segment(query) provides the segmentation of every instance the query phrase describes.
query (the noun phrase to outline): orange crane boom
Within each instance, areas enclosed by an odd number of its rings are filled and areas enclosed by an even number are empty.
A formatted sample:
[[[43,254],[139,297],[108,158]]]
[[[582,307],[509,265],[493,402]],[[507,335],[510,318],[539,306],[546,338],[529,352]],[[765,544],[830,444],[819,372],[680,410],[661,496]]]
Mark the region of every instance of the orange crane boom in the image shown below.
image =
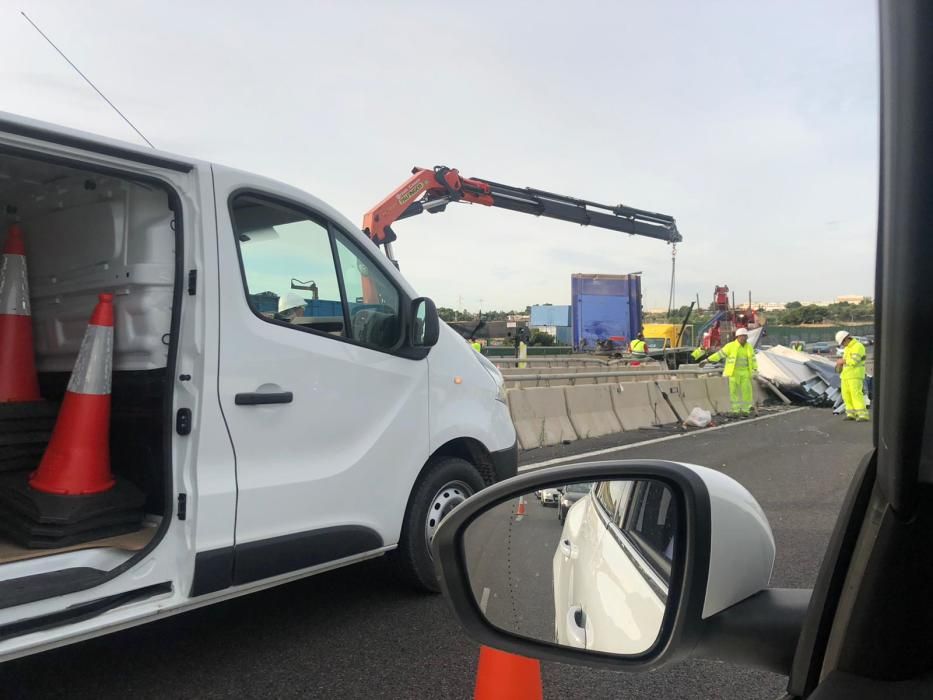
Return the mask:
[[[391,226],[397,221],[426,212],[436,213],[444,210],[448,203],[457,201],[502,208],[529,214],[573,222],[676,243],[682,240],[674,218],[666,215],[621,205],[613,206],[556,194],[542,190],[509,186],[483,179],[461,177],[458,170],[437,165],[433,170],[424,168],[413,168],[412,175],[389,195],[364,215],[363,229],[375,244],[384,246],[386,255],[397,265],[392,246],[397,237]]]

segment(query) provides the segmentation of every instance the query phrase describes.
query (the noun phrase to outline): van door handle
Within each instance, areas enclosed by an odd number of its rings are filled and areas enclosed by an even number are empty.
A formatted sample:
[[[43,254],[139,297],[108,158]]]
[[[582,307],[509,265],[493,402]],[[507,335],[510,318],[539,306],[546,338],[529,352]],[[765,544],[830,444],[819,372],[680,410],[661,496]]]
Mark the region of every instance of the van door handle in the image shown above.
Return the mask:
[[[564,539],[560,544],[560,548],[562,553],[565,558],[577,559],[578,554],[578,550],[576,546],[568,539]]]
[[[568,606],[565,623],[569,645],[576,648],[585,649],[586,645],[585,616],[582,606],[576,605]]]
[[[250,406],[272,404],[284,404],[293,402],[293,393],[288,391],[280,392],[259,392],[237,393],[235,396],[235,405]]]

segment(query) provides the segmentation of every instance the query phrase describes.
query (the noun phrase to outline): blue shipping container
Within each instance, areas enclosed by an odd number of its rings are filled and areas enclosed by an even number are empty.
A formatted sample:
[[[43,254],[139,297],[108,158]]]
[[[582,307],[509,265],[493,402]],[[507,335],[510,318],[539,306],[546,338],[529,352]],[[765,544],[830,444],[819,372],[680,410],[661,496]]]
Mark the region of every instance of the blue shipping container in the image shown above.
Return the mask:
[[[606,340],[612,337],[620,337],[628,341],[638,333],[642,325],[640,274],[618,275],[574,274],[571,281],[572,290],[572,338],[575,349],[594,350],[598,340]]]

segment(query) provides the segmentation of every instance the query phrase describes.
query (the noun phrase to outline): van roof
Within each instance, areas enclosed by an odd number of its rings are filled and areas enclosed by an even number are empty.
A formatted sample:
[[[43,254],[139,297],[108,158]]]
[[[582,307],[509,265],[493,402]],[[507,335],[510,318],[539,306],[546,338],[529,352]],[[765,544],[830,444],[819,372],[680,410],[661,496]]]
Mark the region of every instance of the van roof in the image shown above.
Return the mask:
[[[156,149],[112,138],[14,114],[0,111],[0,132],[9,133],[24,137],[47,141],[88,151],[102,153],[182,172],[190,172],[197,164],[205,162],[197,159],[180,156]]]

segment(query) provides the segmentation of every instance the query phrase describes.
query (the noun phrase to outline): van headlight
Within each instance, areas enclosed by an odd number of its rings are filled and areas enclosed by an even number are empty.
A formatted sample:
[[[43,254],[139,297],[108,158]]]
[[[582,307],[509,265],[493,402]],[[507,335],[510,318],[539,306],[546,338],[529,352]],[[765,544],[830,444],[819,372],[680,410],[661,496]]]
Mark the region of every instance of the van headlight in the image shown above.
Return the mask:
[[[506,404],[506,391],[504,383],[504,379],[498,368],[484,356],[479,353],[473,353],[483,367],[487,372],[495,383],[497,387],[497,391],[496,400]]]

